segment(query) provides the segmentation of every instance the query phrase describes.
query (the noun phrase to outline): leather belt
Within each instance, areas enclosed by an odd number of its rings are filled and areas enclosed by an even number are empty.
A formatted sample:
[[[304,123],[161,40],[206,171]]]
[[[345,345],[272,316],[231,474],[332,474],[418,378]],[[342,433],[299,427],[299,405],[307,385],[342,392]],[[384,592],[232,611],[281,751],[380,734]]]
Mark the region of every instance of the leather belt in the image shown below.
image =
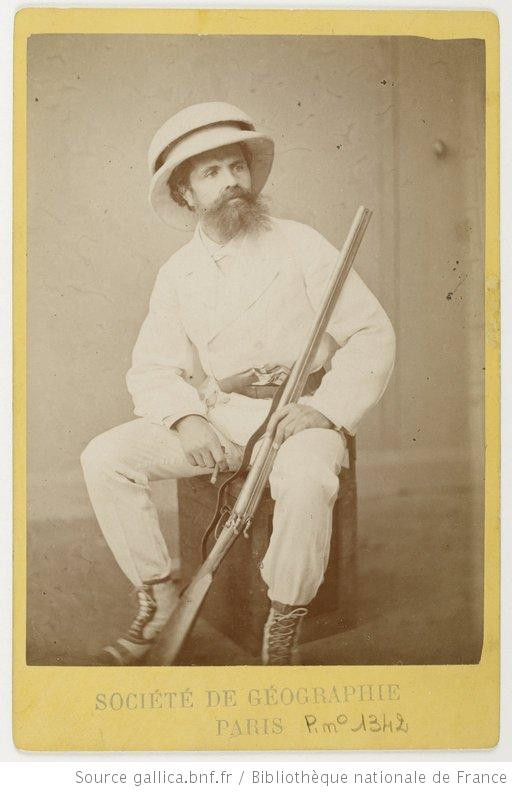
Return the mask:
[[[218,386],[223,393],[236,393],[258,399],[272,399],[285,376],[276,375],[275,381],[269,382],[261,382],[261,373],[254,369],[226,378],[217,382]],[[325,369],[321,368],[316,371],[311,373],[308,378],[303,392],[306,396],[314,393],[320,384],[325,373]],[[276,369],[283,371],[283,367],[276,367]]]

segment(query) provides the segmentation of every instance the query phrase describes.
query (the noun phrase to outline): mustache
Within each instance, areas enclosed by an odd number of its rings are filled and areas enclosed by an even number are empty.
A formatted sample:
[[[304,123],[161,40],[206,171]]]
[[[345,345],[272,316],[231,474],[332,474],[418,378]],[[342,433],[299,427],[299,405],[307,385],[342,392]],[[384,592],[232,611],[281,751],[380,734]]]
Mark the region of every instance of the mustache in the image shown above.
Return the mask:
[[[209,210],[214,211],[224,206],[233,198],[238,198],[244,201],[248,204],[253,204],[255,201],[255,197],[251,190],[246,189],[240,186],[235,186],[231,187],[227,187],[211,206]]]

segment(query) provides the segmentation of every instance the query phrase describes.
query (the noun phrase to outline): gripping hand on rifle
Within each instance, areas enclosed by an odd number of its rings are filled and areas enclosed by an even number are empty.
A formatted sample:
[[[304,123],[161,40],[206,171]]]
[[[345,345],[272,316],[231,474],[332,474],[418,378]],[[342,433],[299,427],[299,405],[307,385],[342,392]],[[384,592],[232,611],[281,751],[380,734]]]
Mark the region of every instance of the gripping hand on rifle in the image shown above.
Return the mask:
[[[335,426],[332,422],[316,409],[308,405],[293,403],[285,406],[275,411],[270,420],[267,429],[267,434],[271,434],[275,431],[274,443],[279,446],[287,439],[293,435],[306,429],[313,428],[331,429]]]

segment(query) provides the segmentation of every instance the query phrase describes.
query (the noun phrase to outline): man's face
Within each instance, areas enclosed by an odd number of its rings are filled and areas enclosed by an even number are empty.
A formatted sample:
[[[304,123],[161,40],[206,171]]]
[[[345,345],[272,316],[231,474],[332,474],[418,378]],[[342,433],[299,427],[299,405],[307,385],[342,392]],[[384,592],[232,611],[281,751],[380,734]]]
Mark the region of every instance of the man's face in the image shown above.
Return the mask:
[[[203,153],[194,158],[194,164],[189,177],[189,186],[183,190],[183,195],[190,207],[200,215],[205,213],[220,201],[226,201],[234,205],[241,200],[240,196],[244,190],[250,192],[252,184],[250,171],[240,146],[234,144]]]
[[[216,149],[194,157],[187,185],[181,188],[182,196],[206,227],[214,229],[221,239],[231,239],[238,231],[243,230],[247,232],[258,231],[269,227],[269,219],[266,201],[259,195],[253,194],[251,173],[240,145],[234,144]]]

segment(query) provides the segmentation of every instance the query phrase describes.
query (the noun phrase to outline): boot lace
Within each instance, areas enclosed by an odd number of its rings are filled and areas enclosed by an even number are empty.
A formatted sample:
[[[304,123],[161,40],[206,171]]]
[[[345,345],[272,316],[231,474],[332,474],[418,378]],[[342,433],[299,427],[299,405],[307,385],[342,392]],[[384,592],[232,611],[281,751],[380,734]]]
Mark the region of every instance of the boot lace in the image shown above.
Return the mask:
[[[147,585],[143,585],[142,587],[136,590],[138,601],[138,610],[136,616],[129,629],[128,634],[131,638],[142,641],[144,640],[143,632],[144,628],[151,620],[156,610],[157,606],[156,602],[152,594],[151,586]]]
[[[307,614],[307,608],[296,608],[288,613],[282,614],[274,612],[272,622],[269,629],[268,640],[268,650],[270,662],[274,665],[288,664],[301,619]]]

